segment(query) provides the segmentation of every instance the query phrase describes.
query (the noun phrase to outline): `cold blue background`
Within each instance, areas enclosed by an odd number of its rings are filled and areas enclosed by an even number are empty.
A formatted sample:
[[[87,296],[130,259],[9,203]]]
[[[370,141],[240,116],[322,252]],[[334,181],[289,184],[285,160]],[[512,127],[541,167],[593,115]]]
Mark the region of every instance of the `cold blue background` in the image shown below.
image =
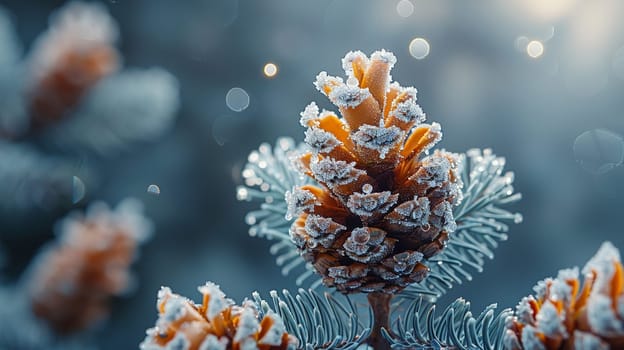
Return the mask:
[[[440,122],[445,135],[440,147],[459,152],[474,147],[490,147],[507,158],[507,168],[516,172],[516,188],[525,198],[512,208],[523,213],[525,222],[512,228],[509,239],[496,251],[496,258],[472,282],[453,289],[442,303],[461,296],[472,301],[476,310],[494,302],[506,307],[514,306],[539,279],[555,274],[559,268],[584,264],[605,239],[623,248],[624,169],[620,167],[601,175],[590,174],[577,164],[572,148],[577,135],[599,127],[624,135],[624,61],[621,49],[624,45],[623,3],[617,0],[536,0],[490,1],[414,0],[414,13],[405,19],[397,14],[396,0],[195,0],[183,1],[149,0],[118,0],[105,2],[121,29],[121,49],[126,64],[140,67],[163,66],[180,80],[182,105],[174,131],[105,165],[104,185],[89,197],[115,203],[128,195],[144,199],[149,216],[157,223],[156,235],[143,249],[135,268],[140,285],[131,297],[115,302],[111,320],[98,337],[102,348],[135,348],[156,318],[155,294],[163,284],[188,297],[199,297],[195,287],[209,280],[219,283],[228,295],[239,301],[255,290],[294,288],[293,279],[283,278],[268,252],[268,242],[247,236],[243,216],[253,205],[235,200],[235,186],[241,182],[239,174],[249,151],[282,135],[303,140],[298,113],[313,99],[326,107],[330,106],[311,84],[319,70],[341,75],[340,60],[347,51],[358,49],[369,54],[380,47],[394,52],[399,60],[392,73],[396,81],[419,88],[419,100],[430,121]],[[48,14],[64,2],[60,1],[2,1],[2,5],[14,14],[20,39],[28,46],[47,25]],[[39,244],[51,236],[50,223],[30,220],[21,224],[19,230],[37,230],[40,238],[7,239],[13,273],[26,264]],[[241,87],[250,95],[250,108],[238,113],[227,108],[224,97],[231,87]],[[419,61],[409,55],[408,44],[415,36],[428,39],[431,54]],[[544,55],[536,59],[528,56],[521,37],[544,42]],[[280,69],[274,80],[263,77],[262,68],[267,61],[275,62]],[[160,185],[160,196],[145,193],[148,184]]]

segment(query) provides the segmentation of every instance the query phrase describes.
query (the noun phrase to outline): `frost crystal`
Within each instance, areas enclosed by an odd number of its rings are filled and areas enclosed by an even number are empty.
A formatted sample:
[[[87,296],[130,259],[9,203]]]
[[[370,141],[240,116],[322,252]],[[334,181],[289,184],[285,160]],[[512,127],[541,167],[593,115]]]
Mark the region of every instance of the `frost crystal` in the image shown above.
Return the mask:
[[[394,126],[389,128],[370,126],[372,125],[362,125],[353,136],[354,142],[358,145],[365,148],[377,151],[380,159],[385,159],[390,150],[397,147],[403,136],[403,132],[398,127]]]
[[[293,188],[293,190],[286,192],[285,196],[288,207],[285,217],[289,220],[298,215],[304,211],[314,211],[314,207],[318,204],[316,198],[313,193],[307,190],[299,188]]]
[[[351,51],[346,54],[342,60],[342,67],[345,72],[350,76],[354,74],[353,69],[353,63],[356,61],[361,61],[364,66],[368,65],[369,61],[368,57],[361,51]]]
[[[314,83],[315,87],[321,92],[328,96],[329,96],[329,92],[331,88],[342,85],[343,81],[341,78],[330,76],[324,71],[318,74]]]
[[[219,286],[211,282],[207,282],[204,286],[198,287],[199,292],[204,295],[210,295],[210,299],[207,306],[206,313],[206,317],[210,320],[214,319],[215,317],[229,307],[235,303],[230,299],[226,298],[224,293],[220,290]]]
[[[366,89],[362,89],[357,86],[340,85],[333,88],[331,92],[328,96],[329,98],[336,106],[346,108],[354,108],[360,105],[366,98],[370,97],[370,92]]]
[[[348,208],[354,213],[364,219],[374,216],[387,213],[396,203],[398,199],[398,194],[393,194],[389,191],[383,191],[385,192],[371,193],[355,193],[350,196],[347,203]]]
[[[318,128],[311,128],[306,131],[305,136],[305,142],[318,152],[323,153],[329,153],[340,144],[340,143],[333,134],[330,133]]]
[[[357,180],[361,176],[365,175],[365,171],[355,168],[355,162],[349,163],[342,160],[337,160],[330,158],[324,158],[319,161],[311,163],[311,169],[318,181],[326,184],[331,187],[349,184]]]
[[[319,117],[319,109],[315,102],[311,102],[304,110],[304,111],[300,113],[301,118],[300,120],[300,124],[305,127],[309,126],[311,122]]]

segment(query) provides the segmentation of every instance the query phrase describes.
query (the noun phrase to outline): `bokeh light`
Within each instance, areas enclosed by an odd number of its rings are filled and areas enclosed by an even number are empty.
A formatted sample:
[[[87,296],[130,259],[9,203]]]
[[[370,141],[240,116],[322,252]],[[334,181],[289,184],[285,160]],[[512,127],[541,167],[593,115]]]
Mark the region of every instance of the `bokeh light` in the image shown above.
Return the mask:
[[[591,173],[596,174],[604,174],[622,164],[624,160],[624,141],[621,136],[611,131],[603,129],[595,129],[584,132],[574,140],[573,150],[575,158],[582,168]]]
[[[414,6],[411,2],[410,0],[401,0],[397,3],[396,8],[396,10],[400,17],[406,18],[410,16],[414,11]]]
[[[430,50],[430,46],[427,40],[419,37],[412,40],[409,45],[409,51],[410,55],[416,59],[423,59],[429,55]]]
[[[248,107],[250,102],[250,98],[248,94],[244,89],[237,87],[230,89],[226,95],[226,104],[231,110],[236,112],[240,112],[244,110]]]
[[[278,72],[278,68],[277,65],[271,62],[268,63],[264,65],[263,71],[264,75],[268,78],[272,78],[276,76]]]
[[[541,41],[535,40],[533,40],[528,43],[526,47],[526,51],[530,58],[538,58],[542,56],[544,52],[544,47]]]
[[[155,184],[150,184],[147,189],[148,194],[157,195],[155,196],[160,195],[160,193],[161,191],[159,186]]]

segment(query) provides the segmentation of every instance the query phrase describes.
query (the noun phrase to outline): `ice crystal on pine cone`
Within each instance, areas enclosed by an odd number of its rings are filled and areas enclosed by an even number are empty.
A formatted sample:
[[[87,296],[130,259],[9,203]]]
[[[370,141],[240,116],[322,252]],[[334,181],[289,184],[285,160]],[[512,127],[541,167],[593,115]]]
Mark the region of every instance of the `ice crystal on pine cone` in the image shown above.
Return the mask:
[[[621,349],[624,345],[624,268],[621,262],[619,252],[610,242],[604,242],[594,257],[586,265],[581,272],[585,281],[581,284],[578,268],[560,270],[556,278],[548,278],[539,282],[534,288],[535,294],[522,299],[516,309],[515,316],[509,320],[505,337],[505,345],[507,349],[516,350],[595,349]]]
[[[235,305],[234,301],[227,298],[217,285],[209,282],[198,288],[203,297],[201,304],[197,304],[186,298],[171,292],[170,288],[162,287],[158,294],[157,309],[159,314],[155,327],[148,329],[146,338],[140,345],[141,350],[176,349],[203,350],[260,349],[267,350],[294,349],[297,344],[296,339],[287,333],[282,318],[273,312],[264,313],[262,317],[253,302],[245,301],[241,306]]]
[[[107,315],[109,298],[124,293],[132,284],[129,266],[133,262],[139,244],[146,240],[152,231],[152,223],[143,216],[141,204],[128,198],[113,209],[102,203],[93,203],[85,215],[71,215],[60,222],[58,241],[46,248],[34,262],[26,278],[26,285],[33,313],[56,331],[62,333],[74,332],[87,328]]]
[[[296,219],[291,228],[291,237],[305,258],[323,277],[324,283],[345,293],[360,292],[395,292],[423,279],[428,273],[426,261],[442,251],[456,226],[452,208],[460,201],[462,183],[457,173],[459,156],[438,149],[429,155],[429,150],[442,138],[440,124],[424,124],[424,115],[416,102],[416,89],[390,82],[390,71],[396,60],[393,54],[382,50],[374,53],[369,58],[360,52],[349,52],[342,61],[348,77],[347,82],[321,71],[314,85],[338,107],[343,118],[329,111],[320,112],[314,102],[303,111],[301,122],[307,128],[305,141],[311,150],[298,157],[298,168],[317,183],[294,187],[287,195],[288,209],[287,217]]]

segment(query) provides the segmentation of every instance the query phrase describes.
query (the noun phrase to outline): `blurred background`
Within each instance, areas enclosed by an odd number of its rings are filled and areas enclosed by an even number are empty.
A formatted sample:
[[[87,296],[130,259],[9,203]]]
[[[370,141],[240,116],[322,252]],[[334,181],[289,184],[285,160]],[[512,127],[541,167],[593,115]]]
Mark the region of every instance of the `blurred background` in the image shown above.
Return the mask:
[[[166,135],[100,165],[100,187],[85,188],[88,199],[99,199],[115,204],[127,195],[141,199],[156,227],[155,235],[143,248],[134,269],[139,284],[129,298],[116,300],[111,319],[97,338],[102,349],[136,347],[156,318],[155,299],[158,288],[165,284],[184,296],[199,298],[196,287],[208,280],[218,283],[229,296],[239,301],[256,290],[264,293],[272,289],[295,288],[293,279],[282,277],[267,249],[271,242],[249,237],[243,215],[256,204],[236,201],[235,188],[241,181],[240,173],[249,152],[263,142],[273,143],[280,135],[302,140],[304,131],[299,124],[299,113],[312,99],[327,109],[331,104],[311,85],[319,70],[342,76],[340,60],[349,50],[361,50],[367,54],[381,48],[394,52],[398,60],[392,74],[396,81],[419,88],[419,101],[429,120],[441,123],[444,135],[441,147],[457,152],[488,147],[507,159],[507,169],[516,172],[516,188],[525,197],[511,209],[523,213],[525,222],[512,228],[509,240],[500,246],[494,259],[471,283],[455,287],[441,302],[445,303],[460,296],[472,301],[475,310],[495,302],[504,307],[513,307],[539,279],[556,274],[559,268],[585,264],[605,239],[623,249],[621,222],[624,205],[624,169],[620,166],[624,152],[624,24],[620,19],[624,4],[617,0],[515,0],[511,1],[393,0],[192,0],[181,2],[158,0],[112,0],[103,2],[120,26],[120,50],[127,66],[165,68],[179,79],[181,102],[176,124]],[[16,279],[43,242],[52,238],[54,215],[43,215],[0,223],[0,240],[6,250],[8,279]],[[0,2],[12,15],[19,37],[28,49],[37,35],[48,27],[48,15],[64,1],[5,1]]]

